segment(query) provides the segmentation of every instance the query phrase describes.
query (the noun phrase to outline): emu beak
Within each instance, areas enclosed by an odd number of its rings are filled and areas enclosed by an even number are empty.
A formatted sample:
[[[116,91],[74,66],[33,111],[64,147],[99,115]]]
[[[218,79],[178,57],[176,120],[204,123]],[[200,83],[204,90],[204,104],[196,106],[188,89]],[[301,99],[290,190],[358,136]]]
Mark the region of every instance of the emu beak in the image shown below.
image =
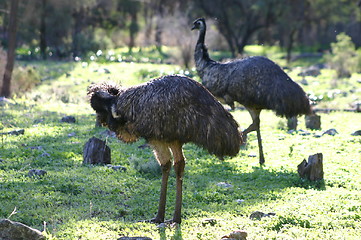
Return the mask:
[[[194,24],[191,29],[192,30],[196,29],[196,25]]]

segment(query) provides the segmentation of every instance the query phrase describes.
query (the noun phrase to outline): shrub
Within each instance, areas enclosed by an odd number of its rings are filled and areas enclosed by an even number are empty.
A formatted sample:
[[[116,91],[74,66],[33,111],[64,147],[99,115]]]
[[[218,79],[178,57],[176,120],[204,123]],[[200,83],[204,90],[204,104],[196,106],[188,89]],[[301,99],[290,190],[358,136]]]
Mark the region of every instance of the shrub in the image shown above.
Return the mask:
[[[38,73],[35,68],[27,66],[27,67],[20,66],[15,68],[12,75],[11,86],[11,90],[12,94],[21,95],[30,90],[38,84],[40,83],[40,77]]]
[[[341,33],[336,36],[336,42],[331,43],[331,53],[325,56],[327,62],[332,69],[336,70],[336,77],[339,78],[350,77],[352,72],[355,72],[357,67],[357,57],[355,53],[355,46],[350,37],[344,33]]]

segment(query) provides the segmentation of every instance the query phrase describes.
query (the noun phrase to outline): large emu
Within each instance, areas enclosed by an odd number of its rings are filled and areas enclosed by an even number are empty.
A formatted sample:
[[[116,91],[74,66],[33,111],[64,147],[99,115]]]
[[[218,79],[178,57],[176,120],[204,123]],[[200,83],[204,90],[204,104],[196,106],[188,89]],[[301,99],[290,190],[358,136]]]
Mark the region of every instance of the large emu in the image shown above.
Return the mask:
[[[187,77],[173,75],[159,78],[138,86],[127,88],[121,88],[113,84],[106,83],[91,85],[88,91],[92,108],[96,111],[98,121],[116,133],[118,138],[126,142],[133,142],[140,138],[144,138],[153,147],[155,156],[162,168],[162,181],[159,206],[157,215],[151,222],[159,223],[164,222],[167,185],[171,164],[171,159],[173,155],[176,178],[176,199],[174,215],[171,221],[177,223],[181,223],[182,188],[185,160],[182,150],[182,144],[192,142],[206,149],[211,153],[219,157],[228,156],[235,156],[239,151],[242,137],[238,131],[238,124],[216,99],[199,83]]]
[[[212,93],[217,97],[222,99],[234,110],[234,101],[238,102],[244,106],[249,112],[253,121],[251,125],[243,131],[243,137],[245,142],[248,132],[257,131],[260,165],[265,162],[260,131],[260,113],[262,109],[271,109],[275,111],[277,116],[283,116],[290,118],[299,115],[311,113],[309,100],[302,88],[296,83],[276,64],[272,61],[264,57],[258,56],[240,59],[225,63],[220,63],[213,60],[209,57],[208,51],[205,45],[206,24],[204,18],[200,18],[194,21],[192,29],[199,29],[199,37],[195,49],[195,62],[197,71],[202,80],[202,84]]]

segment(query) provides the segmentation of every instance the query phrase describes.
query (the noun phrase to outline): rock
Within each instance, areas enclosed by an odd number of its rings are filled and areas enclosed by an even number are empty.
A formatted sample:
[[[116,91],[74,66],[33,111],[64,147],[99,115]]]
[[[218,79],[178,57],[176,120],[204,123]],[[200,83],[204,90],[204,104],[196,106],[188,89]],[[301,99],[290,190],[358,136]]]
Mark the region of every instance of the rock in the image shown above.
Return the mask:
[[[62,122],[69,123],[75,123],[76,121],[75,117],[73,116],[66,116],[62,118],[61,119],[60,121]]]
[[[312,134],[311,133],[305,130],[300,129],[299,131],[299,135],[303,136],[307,136]]]
[[[243,199],[238,199],[235,201],[239,204],[241,204],[246,201]]]
[[[153,240],[151,238],[147,237],[122,237],[117,240]]]
[[[88,141],[84,146],[83,151],[83,164],[111,164],[111,152],[110,148],[106,145],[105,141],[103,141],[95,137],[91,137]]]
[[[299,76],[311,76],[316,77],[321,74],[320,69],[318,66],[311,66],[307,68],[301,71],[302,72],[297,75]]]
[[[242,230],[236,230],[238,231],[233,231],[233,232],[226,236],[223,236],[221,240],[246,240],[247,238],[247,234],[248,236],[247,232],[246,232]]]
[[[19,129],[21,130],[16,130],[8,132],[2,133],[0,133],[0,135],[14,135],[16,136],[20,135],[24,135],[25,131],[24,129]]]
[[[216,184],[218,187],[229,188],[233,187],[233,185],[225,182],[220,182]]]
[[[202,225],[204,226],[209,225],[213,226],[217,224],[217,220],[213,218],[207,218],[209,219],[205,219],[202,221]]]
[[[316,129],[320,129],[321,127],[321,117],[315,114],[311,115],[309,115],[305,116],[305,120],[306,128],[315,130]]]
[[[139,149],[143,149],[150,148],[149,144],[145,143],[147,144],[144,144],[140,146],[138,146]]]
[[[39,230],[35,229],[18,222],[14,222],[10,220],[6,219],[2,219],[1,221],[0,219],[0,239],[3,240],[40,240],[45,239],[45,238]]]
[[[117,170],[126,172],[127,170],[127,168],[123,166],[120,166],[108,164],[107,166],[108,168],[112,168],[112,169],[117,171]]]
[[[258,211],[253,212],[250,216],[250,219],[255,220],[259,220],[264,217],[274,216],[277,214],[270,212],[272,213],[266,213],[268,214]]]
[[[300,83],[303,85],[307,86],[308,85],[308,81],[304,78],[303,78]]]
[[[322,133],[322,137],[324,135],[329,135],[334,136],[339,133],[337,131],[336,129],[330,129],[326,130],[326,131]]]
[[[304,159],[298,166],[298,172],[301,178],[305,178],[311,181],[315,181],[323,179],[324,172],[323,171],[323,154],[321,153],[316,153],[318,154],[311,155],[309,156],[308,161],[308,162]]]
[[[68,134],[68,137],[72,137],[76,136],[76,133],[74,132],[72,132]]]
[[[350,135],[354,136],[361,136],[361,130],[358,130],[356,131]]]
[[[10,105],[14,105],[10,100],[4,97],[0,97],[0,106],[3,106],[7,104]]]
[[[361,112],[361,101],[356,101],[350,104],[353,109],[357,112]]]
[[[99,134],[106,137],[108,137],[116,138],[116,133],[107,129],[103,131]]]
[[[46,175],[47,173],[47,171],[43,170],[35,169],[31,169],[30,171],[29,169],[28,176],[31,177],[42,177]]]

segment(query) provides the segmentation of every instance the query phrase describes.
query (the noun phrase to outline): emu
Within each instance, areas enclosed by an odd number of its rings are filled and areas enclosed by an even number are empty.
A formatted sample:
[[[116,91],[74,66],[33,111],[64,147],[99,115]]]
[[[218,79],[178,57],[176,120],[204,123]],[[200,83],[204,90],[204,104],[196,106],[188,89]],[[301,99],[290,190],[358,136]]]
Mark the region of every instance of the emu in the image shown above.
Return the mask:
[[[249,132],[256,131],[257,135],[259,152],[259,161],[261,165],[265,162],[263,151],[260,129],[260,113],[262,109],[271,109],[279,116],[284,116],[289,118],[304,114],[310,114],[311,110],[309,100],[302,88],[296,83],[276,64],[267,58],[261,56],[257,56],[239,59],[225,63],[220,63],[213,60],[209,57],[208,50],[205,44],[206,23],[204,18],[199,18],[193,22],[192,30],[199,29],[199,36],[196,44],[194,56],[196,68],[204,86],[215,96],[221,99],[233,109],[235,101],[243,105],[249,112],[253,121],[251,125],[243,131],[243,139],[245,143]]]
[[[97,119],[100,123],[116,133],[117,137],[128,144],[143,137],[153,149],[154,154],[161,167],[162,177],[159,206],[157,216],[149,221],[156,223],[163,223],[165,216],[166,196],[168,179],[171,166],[171,159],[173,155],[173,164],[176,175],[176,193],[175,208],[173,218],[170,222],[181,223],[182,187],[185,163],[182,147],[185,143],[192,142],[220,158],[224,156],[235,156],[239,151],[242,138],[237,123],[232,116],[213,96],[206,88],[199,83],[187,77],[175,75],[162,77],[134,87],[122,88],[110,83],[92,84],[88,90],[91,107],[96,111]]]

